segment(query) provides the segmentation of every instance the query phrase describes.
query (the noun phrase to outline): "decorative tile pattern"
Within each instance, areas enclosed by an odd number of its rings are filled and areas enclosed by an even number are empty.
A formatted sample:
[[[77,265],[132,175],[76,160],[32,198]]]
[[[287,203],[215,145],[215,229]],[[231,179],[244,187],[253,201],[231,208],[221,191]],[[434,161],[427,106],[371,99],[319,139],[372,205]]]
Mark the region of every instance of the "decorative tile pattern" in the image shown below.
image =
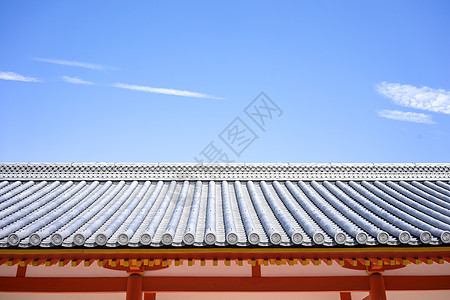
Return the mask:
[[[61,180],[396,180],[450,180],[450,164],[319,164],[208,164],[204,163],[192,164],[147,163],[149,164],[121,163],[60,163],[56,164],[50,163],[0,163],[0,179],[4,180],[19,179],[42,180],[48,179]]]

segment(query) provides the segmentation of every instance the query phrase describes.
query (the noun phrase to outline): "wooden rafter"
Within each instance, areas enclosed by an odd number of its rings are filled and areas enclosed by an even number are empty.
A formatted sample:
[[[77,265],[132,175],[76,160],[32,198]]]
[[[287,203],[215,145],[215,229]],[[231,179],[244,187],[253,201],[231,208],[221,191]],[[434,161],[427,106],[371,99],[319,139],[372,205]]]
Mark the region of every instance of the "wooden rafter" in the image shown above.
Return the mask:
[[[200,248],[178,249],[51,249],[0,249],[0,264],[14,265],[19,263],[28,264],[35,262],[43,263],[47,266],[69,260],[76,265],[83,263],[89,265],[96,261],[113,266],[118,265],[125,267],[134,266],[168,266],[172,264],[179,265],[185,262],[189,265],[199,264],[204,266],[207,259],[213,261],[213,265],[218,265],[218,261],[222,261],[226,265],[230,265],[232,260],[240,264],[246,261],[252,265],[294,265],[300,263],[304,265],[311,264],[315,265],[326,264],[330,265],[334,260],[343,266],[353,267],[382,266],[390,265],[394,266],[423,263],[428,264],[450,262],[450,247],[380,247],[378,248],[250,248]]]

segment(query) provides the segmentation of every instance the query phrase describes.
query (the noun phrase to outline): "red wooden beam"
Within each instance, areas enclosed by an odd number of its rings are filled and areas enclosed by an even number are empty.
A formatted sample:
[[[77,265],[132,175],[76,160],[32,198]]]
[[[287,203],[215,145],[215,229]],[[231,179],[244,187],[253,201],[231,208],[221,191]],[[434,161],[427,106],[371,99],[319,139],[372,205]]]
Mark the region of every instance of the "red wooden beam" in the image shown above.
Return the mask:
[[[146,293],[169,292],[339,292],[343,292],[370,291],[368,276],[328,276],[326,277],[142,277],[142,292]],[[116,292],[126,292],[128,279],[124,277],[119,278],[113,277],[88,278],[64,277],[0,277],[0,292],[24,292],[65,293]],[[396,291],[403,290],[450,290],[450,276],[383,276],[386,290]]]
[[[290,291],[294,292],[317,291],[365,291],[369,290],[368,278],[364,276],[349,276],[345,277],[230,277],[142,277],[142,292],[271,292]],[[110,277],[96,278],[52,277],[48,278],[42,277],[0,277],[0,292],[47,292],[66,293],[113,292],[123,292],[127,291],[127,286],[128,278],[118,278]]]
[[[75,293],[104,292],[125,292],[127,289],[127,277],[118,278],[114,277],[107,278],[103,277],[95,278],[83,278],[69,277],[65,278],[59,277],[0,277],[0,292],[28,292],[59,293]]]
[[[368,278],[364,276],[345,276],[339,277],[336,276],[332,277],[143,277],[143,290],[151,292],[248,292],[293,292],[334,291],[338,292],[343,290],[348,291],[365,291],[369,290],[369,285]]]
[[[412,290],[450,290],[450,276],[383,276],[386,290],[396,291],[405,290],[403,291]]]

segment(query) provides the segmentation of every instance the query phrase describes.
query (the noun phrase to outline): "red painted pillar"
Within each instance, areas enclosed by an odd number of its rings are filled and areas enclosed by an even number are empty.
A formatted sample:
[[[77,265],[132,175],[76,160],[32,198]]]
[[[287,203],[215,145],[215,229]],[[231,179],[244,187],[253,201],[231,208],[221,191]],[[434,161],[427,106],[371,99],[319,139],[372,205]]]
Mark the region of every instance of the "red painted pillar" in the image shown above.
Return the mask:
[[[373,273],[369,275],[369,281],[370,289],[369,294],[370,300],[386,300],[386,294],[385,289],[384,280],[381,274],[379,273]]]
[[[127,286],[126,300],[142,300],[142,276],[138,274],[132,274],[128,277]]]
[[[352,300],[351,293],[349,292],[340,292],[340,299],[343,300]]]

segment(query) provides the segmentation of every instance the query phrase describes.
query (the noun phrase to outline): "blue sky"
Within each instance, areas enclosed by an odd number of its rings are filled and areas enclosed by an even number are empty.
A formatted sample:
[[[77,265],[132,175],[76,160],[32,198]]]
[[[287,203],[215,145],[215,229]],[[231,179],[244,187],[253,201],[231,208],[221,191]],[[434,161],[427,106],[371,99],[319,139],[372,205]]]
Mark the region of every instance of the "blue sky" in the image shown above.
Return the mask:
[[[449,162],[450,147],[450,1],[98,1],[0,1],[0,162],[213,162],[220,161],[251,162]],[[262,91],[270,99],[258,97]]]

